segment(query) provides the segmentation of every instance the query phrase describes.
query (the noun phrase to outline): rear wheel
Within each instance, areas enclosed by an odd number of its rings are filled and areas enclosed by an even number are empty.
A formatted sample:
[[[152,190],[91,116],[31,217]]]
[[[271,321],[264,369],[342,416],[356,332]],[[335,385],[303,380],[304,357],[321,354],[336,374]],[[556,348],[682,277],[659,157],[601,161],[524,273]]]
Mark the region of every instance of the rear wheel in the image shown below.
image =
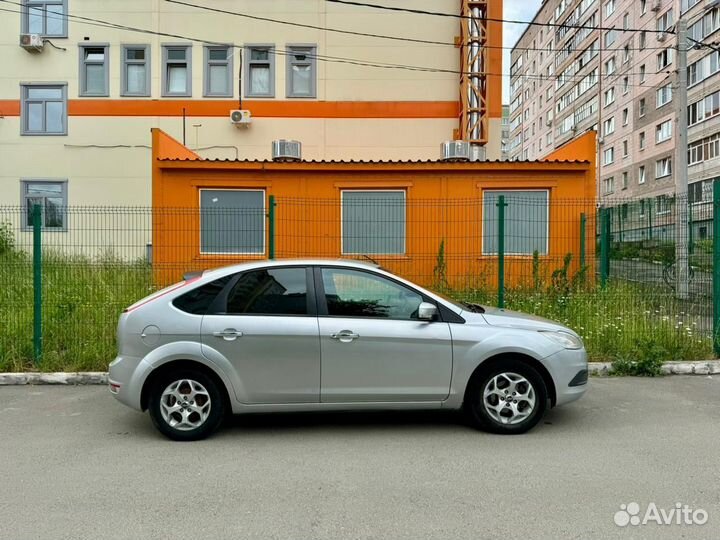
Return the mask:
[[[465,408],[471,423],[478,428],[495,433],[506,434],[519,434],[528,431],[540,421],[547,407],[547,390],[541,375],[529,365],[519,360],[507,360],[482,372],[471,381],[466,397]]]
[[[175,372],[170,371],[158,377],[153,386],[149,402],[149,412],[154,425],[162,433],[173,440],[188,441],[203,439],[216,430],[222,421],[224,414],[224,404],[220,390],[212,378],[200,371],[188,369]]]

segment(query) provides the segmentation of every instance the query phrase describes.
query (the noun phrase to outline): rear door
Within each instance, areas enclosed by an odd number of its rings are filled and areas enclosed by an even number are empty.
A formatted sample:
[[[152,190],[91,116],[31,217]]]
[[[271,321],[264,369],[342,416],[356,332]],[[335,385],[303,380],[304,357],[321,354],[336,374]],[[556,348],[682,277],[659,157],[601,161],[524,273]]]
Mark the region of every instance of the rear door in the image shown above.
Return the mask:
[[[311,270],[303,266],[273,267],[251,270],[237,274],[202,322],[202,347],[215,349],[232,363],[242,384],[240,401],[261,404],[318,402],[320,393],[320,348],[314,289]]]

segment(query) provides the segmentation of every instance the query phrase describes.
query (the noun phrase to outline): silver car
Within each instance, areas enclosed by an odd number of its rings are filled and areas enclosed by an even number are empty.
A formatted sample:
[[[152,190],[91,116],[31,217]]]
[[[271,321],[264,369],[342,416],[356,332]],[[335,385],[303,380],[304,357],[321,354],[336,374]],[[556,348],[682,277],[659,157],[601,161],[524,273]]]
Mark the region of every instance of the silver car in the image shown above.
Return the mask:
[[[463,409],[473,426],[496,433],[515,434],[527,431],[539,422],[548,406],[563,405],[581,397],[587,389],[587,358],[581,338],[572,330],[543,318],[467,303],[457,303],[367,263],[345,260],[285,260],[253,262],[185,276],[185,280],[137,302],[122,313],[118,327],[118,356],[109,366],[109,389],[116,398],[132,408],[149,412],[156,429],[173,440],[202,439],[216,430],[227,413],[302,411],[417,409]]]

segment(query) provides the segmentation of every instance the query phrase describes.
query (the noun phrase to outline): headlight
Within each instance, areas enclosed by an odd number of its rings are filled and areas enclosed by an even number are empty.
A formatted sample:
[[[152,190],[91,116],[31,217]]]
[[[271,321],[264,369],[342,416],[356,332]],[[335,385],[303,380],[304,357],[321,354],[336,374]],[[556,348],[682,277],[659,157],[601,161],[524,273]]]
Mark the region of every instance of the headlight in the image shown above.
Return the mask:
[[[567,349],[580,349],[584,347],[582,340],[575,336],[567,332],[559,331],[540,331],[544,336]]]

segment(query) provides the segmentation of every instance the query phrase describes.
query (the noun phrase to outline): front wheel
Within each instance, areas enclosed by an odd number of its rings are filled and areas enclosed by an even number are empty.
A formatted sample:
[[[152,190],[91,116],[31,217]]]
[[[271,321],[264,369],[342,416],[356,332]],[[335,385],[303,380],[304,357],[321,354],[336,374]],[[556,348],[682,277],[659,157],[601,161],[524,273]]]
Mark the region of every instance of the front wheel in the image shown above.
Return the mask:
[[[224,404],[220,390],[214,380],[201,371],[183,370],[176,372],[168,372],[158,377],[153,387],[149,403],[149,413],[156,428],[168,438],[179,441],[191,441],[205,438],[218,428],[223,418],[224,412]]]
[[[472,379],[466,395],[465,408],[471,423],[476,427],[490,432],[502,434],[518,434],[526,432],[536,425],[543,416],[547,406],[547,390],[543,380],[539,373],[529,365],[519,360],[509,360],[488,369]]]

